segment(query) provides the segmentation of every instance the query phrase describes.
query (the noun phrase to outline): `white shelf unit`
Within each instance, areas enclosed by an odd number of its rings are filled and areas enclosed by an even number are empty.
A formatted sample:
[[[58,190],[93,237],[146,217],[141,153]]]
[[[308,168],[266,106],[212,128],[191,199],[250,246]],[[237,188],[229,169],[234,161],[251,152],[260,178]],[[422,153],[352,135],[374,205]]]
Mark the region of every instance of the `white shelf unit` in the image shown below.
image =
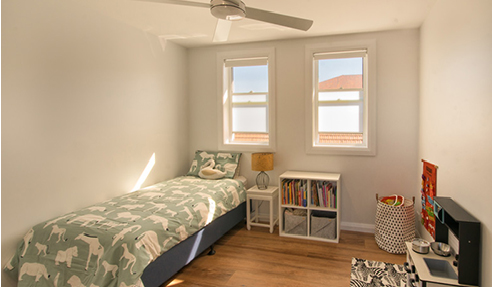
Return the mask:
[[[341,175],[337,173],[326,173],[299,171],[288,171],[279,176],[279,236],[314,240],[327,242],[338,243],[340,234],[341,202]],[[305,206],[301,206],[294,204],[286,204],[283,199],[284,193],[282,184],[284,179],[301,180],[306,182],[307,190]],[[313,210],[315,212],[328,212],[333,215],[335,215],[335,234],[334,238],[325,238],[313,235],[311,228]],[[336,188],[335,205],[337,207],[329,207],[317,206],[311,203],[312,193],[312,186],[313,180],[315,183],[320,182],[329,182]],[[285,231],[284,211],[287,209],[302,209],[306,210],[306,234],[293,234]]]

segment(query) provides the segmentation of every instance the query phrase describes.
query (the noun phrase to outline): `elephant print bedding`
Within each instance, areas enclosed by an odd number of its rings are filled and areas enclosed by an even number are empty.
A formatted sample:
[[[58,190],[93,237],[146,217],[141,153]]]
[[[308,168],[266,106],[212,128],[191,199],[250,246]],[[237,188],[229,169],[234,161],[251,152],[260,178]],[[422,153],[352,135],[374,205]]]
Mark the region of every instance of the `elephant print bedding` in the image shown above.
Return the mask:
[[[242,181],[232,179],[209,180],[191,176],[183,176],[114,198],[108,201],[79,210],[39,224],[29,230],[19,244],[14,256],[4,268],[9,274],[18,279],[18,286],[79,286],[104,287],[143,286],[140,279],[146,266],[172,247],[192,235],[215,219],[233,209],[245,201],[246,193]]]

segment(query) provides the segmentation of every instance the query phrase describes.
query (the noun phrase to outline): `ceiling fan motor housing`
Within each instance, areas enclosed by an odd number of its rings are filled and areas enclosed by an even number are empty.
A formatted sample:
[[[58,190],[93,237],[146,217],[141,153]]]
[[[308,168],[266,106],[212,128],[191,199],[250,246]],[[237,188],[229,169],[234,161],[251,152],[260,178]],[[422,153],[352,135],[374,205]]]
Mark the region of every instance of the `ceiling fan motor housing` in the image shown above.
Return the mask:
[[[245,5],[242,1],[238,0],[211,0],[210,10],[212,15],[217,18],[232,21],[244,19],[246,15],[246,9]]]

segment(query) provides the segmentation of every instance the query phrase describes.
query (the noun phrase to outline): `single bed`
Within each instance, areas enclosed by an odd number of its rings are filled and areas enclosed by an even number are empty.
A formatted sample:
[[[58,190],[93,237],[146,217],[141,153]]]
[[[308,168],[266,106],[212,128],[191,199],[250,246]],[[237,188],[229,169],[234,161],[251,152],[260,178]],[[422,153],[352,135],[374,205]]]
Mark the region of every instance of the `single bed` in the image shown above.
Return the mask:
[[[187,175],[156,184],[56,218],[39,224],[30,229],[19,245],[11,261],[5,266],[5,270],[19,280],[18,286],[84,286],[115,287],[134,286],[157,287],[167,281],[180,269],[209,247],[229,230],[244,219],[246,214],[245,201],[245,179],[236,175],[240,154],[231,154],[197,151],[191,168]],[[206,179],[200,177],[203,170],[211,166],[225,177],[218,179]],[[206,172],[205,177],[215,172]]]

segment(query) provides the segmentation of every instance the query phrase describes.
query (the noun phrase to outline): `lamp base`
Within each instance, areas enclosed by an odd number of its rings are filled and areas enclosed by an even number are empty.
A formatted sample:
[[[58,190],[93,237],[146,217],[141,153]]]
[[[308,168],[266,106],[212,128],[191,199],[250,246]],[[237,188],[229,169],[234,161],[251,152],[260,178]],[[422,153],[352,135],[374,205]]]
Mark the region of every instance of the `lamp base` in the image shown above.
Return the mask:
[[[258,188],[258,189],[263,190],[267,189],[268,187],[269,182],[269,178],[268,174],[267,174],[263,171],[261,171],[257,176],[256,180],[256,184]]]

